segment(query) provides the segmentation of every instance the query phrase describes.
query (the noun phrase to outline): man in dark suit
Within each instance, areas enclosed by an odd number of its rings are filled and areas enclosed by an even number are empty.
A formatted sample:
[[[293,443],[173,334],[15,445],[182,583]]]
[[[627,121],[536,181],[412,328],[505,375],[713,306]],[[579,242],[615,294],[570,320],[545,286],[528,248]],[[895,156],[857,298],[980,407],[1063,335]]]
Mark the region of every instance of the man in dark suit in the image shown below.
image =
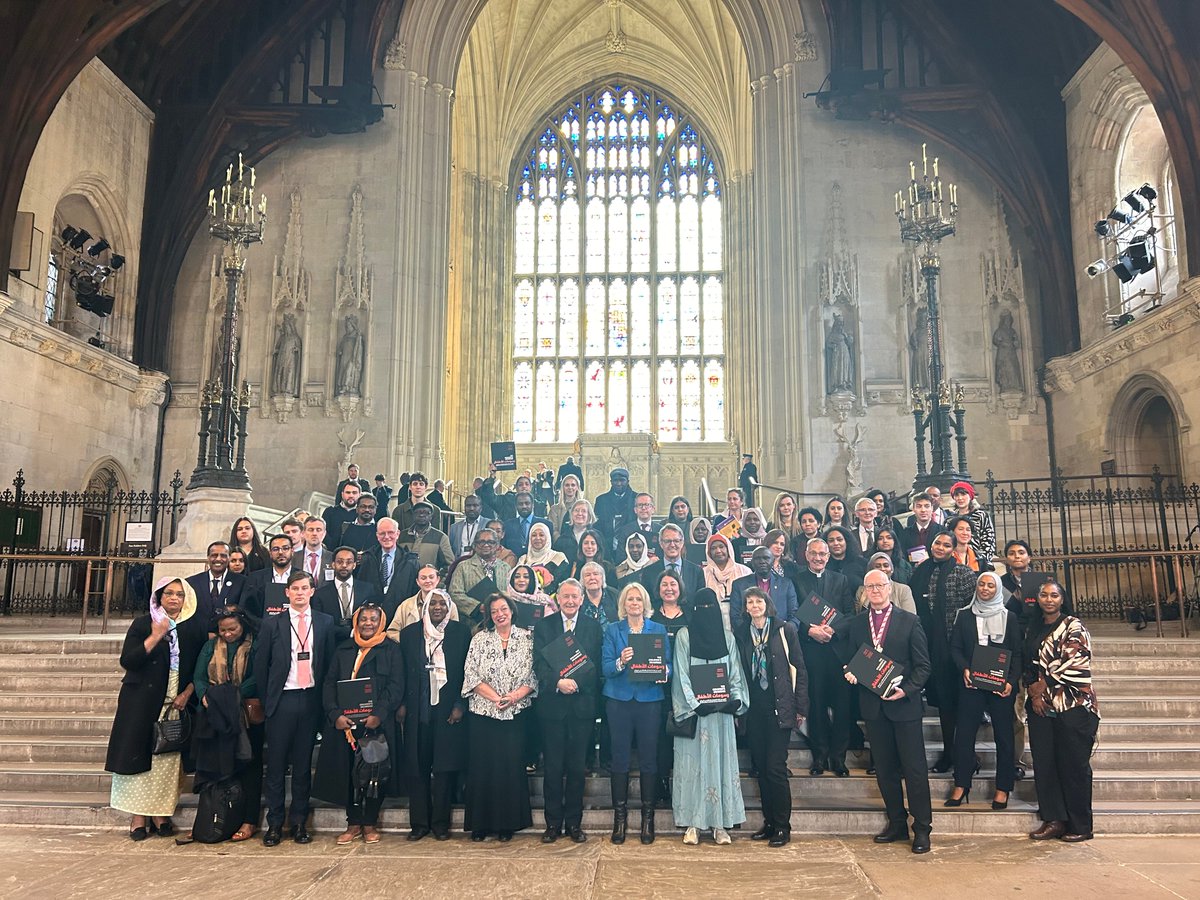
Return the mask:
[[[371,583],[354,577],[357,560],[357,554],[353,547],[340,547],[333,555],[332,562],[333,578],[318,587],[313,596],[312,605],[314,609],[329,615],[335,624],[335,640],[338,645],[351,636],[353,612],[366,603],[373,601],[383,605],[378,589]]]
[[[561,486],[564,479],[569,475],[575,475],[579,482],[581,494],[584,489],[584,478],[582,470],[574,461],[573,457],[568,456],[564,464],[558,467],[555,480],[555,492],[561,491]]]
[[[503,522],[504,535],[504,544],[518,559],[526,553],[528,545],[528,534],[533,525],[540,522],[544,524],[553,531],[549,520],[534,515],[534,506],[532,494],[527,491],[516,494],[515,507],[515,517]]]
[[[844,638],[846,628],[854,613],[854,592],[845,576],[826,569],[830,556],[828,545],[823,539],[815,538],[808,542],[805,552],[807,568],[795,577],[799,604],[804,604],[813,593],[838,612],[832,625],[815,625],[799,629],[808,679],[810,702],[808,741],[812,757],[809,775],[818,776],[830,768],[838,777],[849,777],[844,759],[848,747],[851,722],[850,693],[842,671],[842,661],[837,652],[837,643]]]
[[[658,581],[663,572],[667,570],[673,571],[682,581],[684,602],[705,586],[703,570],[696,564],[684,559],[685,537],[681,528],[673,523],[663,525],[658,535],[661,557],[658,561],[644,568],[641,575],[641,582],[651,597],[656,609],[662,604],[658,592]]]
[[[557,596],[560,612],[539,620],[534,631],[534,667],[541,687],[536,707],[542,734],[546,828],[542,838],[543,843],[553,843],[564,829],[575,844],[587,841],[581,825],[587,751],[596,718],[600,688],[601,630],[597,621],[579,614],[583,599],[583,588],[577,580],[567,579],[559,587]],[[546,660],[542,649],[566,633],[570,631],[593,665],[585,676],[564,679]]]
[[[912,502],[913,516],[906,525],[899,529],[898,536],[901,546],[906,558],[914,568],[929,557],[929,549],[935,536],[943,530],[934,519],[934,502],[928,494],[922,493],[915,495]]]
[[[356,577],[366,584],[372,585],[380,596],[379,600],[385,611],[389,623],[402,602],[417,593],[417,568],[416,555],[397,545],[400,534],[399,525],[394,518],[382,518],[377,523],[376,538],[379,546],[363,554],[356,571]]]
[[[865,560],[875,552],[875,540],[878,527],[876,522],[877,510],[874,500],[869,497],[862,497],[855,504],[854,508],[855,522],[851,529],[858,541],[857,548]]]
[[[305,571],[312,575],[317,588],[330,579],[326,576],[332,574],[332,552],[324,547],[326,528],[323,519],[310,515],[304,522],[304,546],[293,554],[293,568]]]
[[[647,545],[648,553],[657,557],[662,556],[658,540],[659,525],[654,522],[655,504],[653,495],[641,491],[634,496],[634,519],[616,532],[617,551],[623,554],[626,540],[635,533],[640,534]]]
[[[344,484],[334,505],[327,507],[322,513],[322,518],[326,526],[326,533],[324,541],[325,547],[331,551],[342,545],[344,527],[352,523],[357,518],[357,503],[361,492],[357,483],[349,482]]]
[[[751,574],[737,579],[732,583],[730,595],[730,620],[732,629],[736,634],[739,627],[746,619],[744,592],[750,588],[758,588],[771,599],[780,620],[791,622],[800,635],[808,629],[798,618],[798,606],[795,588],[791,580],[773,571],[773,559],[771,551],[766,547],[756,547],[750,559]]]
[[[387,485],[385,476],[381,473],[375,476],[375,486],[371,492],[376,502],[376,514],[379,518],[388,516],[389,506],[393,491],[391,487]]]
[[[873,569],[865,576],[865,594],[869,607],[851,621],[842,650],[843,656],[848,661],[863,645],[872,646],[902,667],[903,677],[897,688],[882,698],[861,685],[857,687],[860,705],[875,763],[877,783],[885,804],[888,826],[873,839],[879,844],[908,840],[908,813],[913,817],[913,852],[918,854],[930,851],[932,812],[923,727],[923,704],[921,692],[930,674],[930,661],[925,634],[918,617],[891,604],[891,583],[886,573]],[[858,684],[847,670],[844,677],[850,684]],[[901,783],[902,779],[908,802],[906,813]]]
[[[292,573],[300,570],[293,567],[294,556],[291,539],[286,535],[276,535],[269,540],[268,550],[272,563],[271,567],[250,573],[246,578],[242,593],[242,604],[246,610],[259,619],[280,614],[284,607],[284,587]]]
[[[625,525],[634,520],[634,493],[629,487],[629,471],[623,467],[616,467],[610,473],[610,490],[599,495],[594,503],[594,513],[596,517],[596,527],[606,538],[608,542],[607,553],[620,553],[623,559],[624,547],[616,544],[617,535]]]
[[[196,618],[210,634],[215,632],[215,624],[212,620],[216,610],[227,605],[240,605],[245,576],[228,572],[230,546],[221,540],[208,545],[206,553],[208,565],[205,571],[189,576],[186,580],[192,587],[196,595],[197,603]]]
[[[739,473],[738,484],[744,495],[747,509],[755,506],[755,493],[758,482],[758,471],[753,459],[753,455],[749,453],[742,453],[743,466]]]
[[[348,483],[355,483],[359,488],[361,493],[366,493],[370,492],[370,486],[368,482],[359,476],[359,468],[357,464],[351,463],[347,469],[347,477],[339,482],[336,488],[334,496],[340,497],[344,486]]]
[[[289,767],[292,773],[290,814],[291,836],[296,843],[306,844],[311,841],[306,825],[309,816],[312,756],[322,710],[322,686],[335,649],[333,619],[310,608],[315,585],[309,573],[297,572],[290,575],[285,590],[288,606],[281,614],[264,621],[256,646],[255,669],[266,715],[265,794],[267,805],[267,830],[262,841],[266,847],[280,844],[285,817],[285,777]]]

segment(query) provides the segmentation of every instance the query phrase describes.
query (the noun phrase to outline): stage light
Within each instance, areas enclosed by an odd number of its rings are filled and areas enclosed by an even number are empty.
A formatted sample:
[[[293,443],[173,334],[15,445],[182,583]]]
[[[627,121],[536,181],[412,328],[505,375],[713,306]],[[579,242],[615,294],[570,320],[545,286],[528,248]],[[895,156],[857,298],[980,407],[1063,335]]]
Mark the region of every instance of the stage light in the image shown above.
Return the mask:
[[[1132,217],[1130,215],[1119,209],[1114,207],[1112,211],[1108,214],[1107,218],[1113,221],[1123,224],[1128,224],[1132,221]]]
[[[110,258],[110,267],[114,273],[119,270],[125,263],[125,257],[119,254],[113,253]]]
[[[62,241],[69,244],[70,241],[78,234],[78,230],[68,224],[62,231],[60,236]]]
[[[68,245],[73,249],[77,251],[81,250],[86,242],[91,239],[92,235],[84,229],[81,229],[76,231],[68,241]]]
[[[97,242],[87,249],[87,254],[92,257],[96,257],[105,250],[109,249],[111,245],[104,238],[100,238]]]
[[[1158,193],[1149,183],[1146,183],[1135,192],[1147,201],[1152,202],[1157,199]]]
[[[1135,192],[1131,192],[1123,198],[1123,202],[1129,206],[1134,212],[1139,214],[1143,212],[1145,207]]]
[[[1099,259],[1086,267],[1086,273],[1093,278],[1104,272],[1109,271],[1110,265],[1108,261],[1104,259]]]

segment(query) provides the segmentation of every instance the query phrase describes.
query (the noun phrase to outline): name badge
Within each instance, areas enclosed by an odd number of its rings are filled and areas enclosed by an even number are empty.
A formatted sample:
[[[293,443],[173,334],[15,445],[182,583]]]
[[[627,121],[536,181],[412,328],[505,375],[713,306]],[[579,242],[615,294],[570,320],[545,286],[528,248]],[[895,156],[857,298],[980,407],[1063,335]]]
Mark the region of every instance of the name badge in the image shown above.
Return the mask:
[[[296,657],[298,661],[308,661],[311,657],[311,651],[298,651]]]
[[[334,571],[332,567],[326,567],[324,570],[324,580],[329,581],[333,580],[335,576]]]

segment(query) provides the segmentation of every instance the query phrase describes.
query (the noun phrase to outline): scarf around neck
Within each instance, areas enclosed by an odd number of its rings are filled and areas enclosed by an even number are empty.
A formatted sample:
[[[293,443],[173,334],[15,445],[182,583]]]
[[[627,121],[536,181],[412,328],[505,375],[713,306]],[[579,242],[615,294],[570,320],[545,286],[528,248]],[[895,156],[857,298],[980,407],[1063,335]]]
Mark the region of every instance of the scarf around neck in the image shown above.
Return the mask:
[[[1004,604],[1004,590],[1000,578],[991,571],[980,574],[977,582],[976,593],[970,606],[971,611],[982,623],[983,634],[990,640],[1002,643],[1005,637],[1007,622],[1007,610]],[[980,598],[978,592],[978,583],[986,578],[994,582],[996,590],[993,599],[985,601]]]

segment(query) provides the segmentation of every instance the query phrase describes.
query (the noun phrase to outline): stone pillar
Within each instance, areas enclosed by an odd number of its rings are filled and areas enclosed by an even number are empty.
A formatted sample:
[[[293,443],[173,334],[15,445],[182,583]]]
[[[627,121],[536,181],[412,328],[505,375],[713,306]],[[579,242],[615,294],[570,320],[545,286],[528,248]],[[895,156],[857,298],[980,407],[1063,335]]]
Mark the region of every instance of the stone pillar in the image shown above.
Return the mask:
[[[446,309],[448,278],[447,254],[450,214],[450,128],[453,91],[412,70],[384,70],[386,96],[394,98],[398,108],[395,116],[394,169],[396,176],[396,220],[398,236],[393,263],[395,278],[392,330],[393,355],[379,360],[389,372],[386,382],[395,386],[386,414],[389,467],[395,471],[419,469],[439,473],[442,467],[441,425],[444,406]]]
[[[188,490],[186,495],[187,509],[177,528],[177,537],[174,543],[164,549],[154,562],[154,580],[167,576],[185,577],[204,569],[208,543],[219,540],[228,540],[233,521],[246,514],[252,498],[250,491],[236,488],[204,487]]]

